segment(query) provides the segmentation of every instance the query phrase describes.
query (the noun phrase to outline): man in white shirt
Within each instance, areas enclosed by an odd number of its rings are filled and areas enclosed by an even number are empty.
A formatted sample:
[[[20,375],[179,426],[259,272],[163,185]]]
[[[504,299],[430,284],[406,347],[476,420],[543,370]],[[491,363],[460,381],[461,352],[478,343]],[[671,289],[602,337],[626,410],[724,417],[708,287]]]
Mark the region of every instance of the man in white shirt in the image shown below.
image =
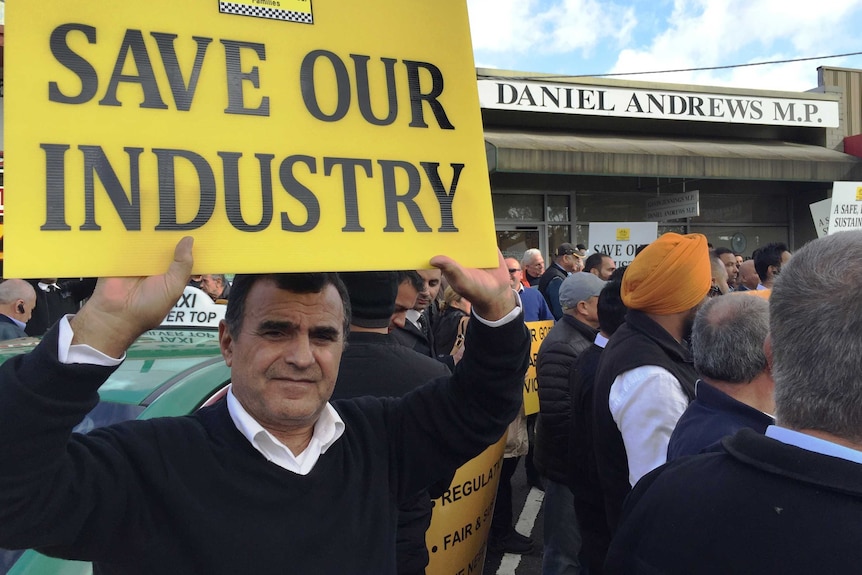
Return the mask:
[[[609,526],[613,529],[618,520],[623,501],[633,485],[645,474],[665,462],[668,442],[677,421],[694,397],[694,385],[697,377],[686,342],[697,308],[705,299],[710,289],[712,275],[706,238],[701,234],[682,235],[667,233],[645,248],[626,270],[622,280],[621,297],[628,310],[625,324],[615,332],[601,356],[595,381],[594,410],[594,440],[599,478],[603,489]]]

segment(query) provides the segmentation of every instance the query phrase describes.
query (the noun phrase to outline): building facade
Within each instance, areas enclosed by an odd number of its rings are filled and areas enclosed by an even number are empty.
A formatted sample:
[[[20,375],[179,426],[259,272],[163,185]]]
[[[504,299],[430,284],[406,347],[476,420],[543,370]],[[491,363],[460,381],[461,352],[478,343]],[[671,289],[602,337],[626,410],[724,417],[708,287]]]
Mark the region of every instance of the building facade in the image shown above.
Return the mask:
[[[764,244],[781,240],[794,249],[817,236],[809,205],[829,197],[833,181],[862,181],[862,159],[845,153],[847,102],[843,88],[823,86],[811,92],[784,92],[612,80],[605,78],[569,78],[539,74],[477,69],[498,244],[505,253],[517,256],[531,246],[547,254],[564,241],[589,245],[590,222],[647,222],[647,201],[687,194],[699,198],[699,216],[659,220],[658,232],[703,233],[715,247],[725,246],[747,256]]]

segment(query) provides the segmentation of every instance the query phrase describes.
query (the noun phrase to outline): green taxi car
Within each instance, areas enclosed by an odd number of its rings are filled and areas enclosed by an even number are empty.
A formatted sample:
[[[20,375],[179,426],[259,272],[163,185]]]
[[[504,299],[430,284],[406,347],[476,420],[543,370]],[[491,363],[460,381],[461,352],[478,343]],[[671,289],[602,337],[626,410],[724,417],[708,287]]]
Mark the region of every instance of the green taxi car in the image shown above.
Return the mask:
[[[143,334],[127,351],[126,359],[99,390],[100,402],[74,430],[84,434],[92,429],[126,420],[185,415],[219,399],[226,391],[230,378],[230,370],[225,364],[219,349],[216,326],[224,314],[224,305],[213,304],[207,295],[194,288],[186,288],[183,298],[177,304],[185,317],[209,318],[195,327],[186,322],[176,323],[176,306],[161,327]],[[8,575],[88,575],[92,573],[92,564],[49,558],[32,550],[22,553],[0,550],[0,575],[8,571]],[[38,338],[27,338],[0,343],[0,363],[33,349],[38,343]]]

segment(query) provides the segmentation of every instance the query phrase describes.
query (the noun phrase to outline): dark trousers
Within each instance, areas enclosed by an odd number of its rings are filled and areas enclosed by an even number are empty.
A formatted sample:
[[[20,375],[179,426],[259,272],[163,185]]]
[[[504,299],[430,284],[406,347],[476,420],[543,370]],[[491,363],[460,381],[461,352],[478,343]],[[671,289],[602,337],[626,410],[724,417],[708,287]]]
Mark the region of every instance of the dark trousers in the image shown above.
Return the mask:
[[[535,430],[538,413],[527,416],[527,427],[529,446],[528,452],[524,459],[527,481],[529,485],[531,485],[540,483],[540,474],[533,462],[533,456],[535,440]]]
[[[504,458],[501,468],[497,494],[494,509],[492,523],[490,529],[490,537],[497,538],[501,538],[507,536],[510,532],[514,530],[513,519],[513,507],[511,479],[515,472],[520,457],[512,457],[510,458]]]

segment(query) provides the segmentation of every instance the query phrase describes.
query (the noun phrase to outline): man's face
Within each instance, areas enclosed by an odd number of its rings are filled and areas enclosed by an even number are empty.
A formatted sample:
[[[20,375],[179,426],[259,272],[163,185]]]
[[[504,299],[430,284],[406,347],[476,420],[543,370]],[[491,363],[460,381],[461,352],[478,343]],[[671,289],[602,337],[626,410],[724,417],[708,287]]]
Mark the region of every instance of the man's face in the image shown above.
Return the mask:
[[[727,279],[730,284],[735,284],[739,274],[739,265],[734,254],[730,253],[724,253],[719,256],[719,258],[725,265],[727,273]]]
[[[748,289],[755,289],[759,283],[759,278],[755,269],[753,260],[747,260],[742,263],[739,270],[741,283]]]
[[[531,276],[535,278],[540,276],[544,273],[545,269],[545,263],[543,257],[540,255],[536,255],[532,260],[525,268],[526,272]]]
[[[613,259],[609,257],[603,257],[600,269],[598,275],[602,280],[608,281],[616,269],[615,263]]]
[[[598,300],[598,296],[593,296],[582,302],[585,304],[586,314],[584,318],[583,317],[584,322],[598,329],[599,322],[597,308]]]
[[[331,395],[336,381],[345,337],[343,329],[344,315],[343,304],[336,288],[328,284],[321,293],[300,294],[280,289],[273,281],[263,280],[255,283],[247,295],[243,320],[238,334],[230,334],[223,320],[219,327],[220,348],[231,373],[233,393],[250,415],[265,428],[275,433],[305,428],[313,426]]]
[[[568,254],[563,257],[561,266],[567,271],[571,273],[575,273],[579,272],[583,270],[583,260],[577,256],[573,254]]]
[[[505,262],[508,268],[510,285],[514,290],[518,291],[523,275],[522,269],[520,264],[515,258],[505,258]]]
[[[413,286],[411,281],[407,279],[400,284],[398,288],[395,304],[395,309],[390,321],[390,328],[395,327],[404,327],[406,320],[406,311],[413,309],[416,304],[418,293]]]
[[[223,288],[222,282],[220,278],[215,278],[209,274],[205,274],[201,276],[200,285],[201,289],[207,293],[211,298],[216,299],[221,295]]]
[[[419,274],[424,280],[424,288],[417,296],[414,309],[418,311],[424,311],[430,304],[432,300],[436,298],[440,289],[442,274],[441,269],[431,269],[429,270],[417,270]]]
[[[712,283],[719,291],[722,296],[729,292],[728,277],[726,265],[720,266],[715,265],[713,268],[715,277],[712,278]]]

